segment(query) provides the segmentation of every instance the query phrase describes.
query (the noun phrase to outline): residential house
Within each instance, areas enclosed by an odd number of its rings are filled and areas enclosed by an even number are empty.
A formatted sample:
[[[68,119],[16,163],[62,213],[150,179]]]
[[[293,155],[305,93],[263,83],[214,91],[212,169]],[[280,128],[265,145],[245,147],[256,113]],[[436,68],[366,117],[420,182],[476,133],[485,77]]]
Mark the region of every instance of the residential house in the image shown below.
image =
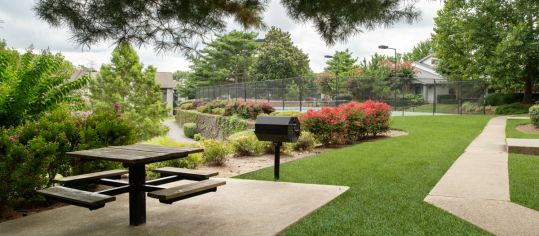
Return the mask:
[[[412,88],[414,93],[422,96],[425,103],[433,103],[435,100],[435,96],[446,95],[454,94],[454,90],[449,86],[447,84],[447,80],[445,79],[435,70],[437,59],[431,54],[416,62],[413,62],[412,64],[416,73]]]
[[[174,96],[177,83],[178,82],[173,79],[173,73],[169,72],[157,72],[156,75],[156,81],[158,85],[159,85],[162,92],[162,101],[166,103],[167,108],[169,108],[169,115],[173,115],[173,111],[175,95]]]

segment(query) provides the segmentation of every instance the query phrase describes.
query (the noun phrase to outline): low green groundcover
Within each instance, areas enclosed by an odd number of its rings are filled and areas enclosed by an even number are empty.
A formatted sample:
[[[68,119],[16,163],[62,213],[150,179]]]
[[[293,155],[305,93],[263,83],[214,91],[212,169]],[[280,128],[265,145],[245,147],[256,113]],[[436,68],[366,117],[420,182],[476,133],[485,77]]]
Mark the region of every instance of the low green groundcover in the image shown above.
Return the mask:
[[[451,165],[460,155],[471,141],[479,134],[490,117],[486,116],[427,116],[423,117],[394,117],[392,127],[407,131],[409,135],[368,142],[316,155],[312,157],[286,163],[281,166],[281,181],[303,183],[339,185],[349,186],[350,190],[289,228],[284,234],[289,235],[480,235],[486,233],[480,229],[444,211],[422,201]],[[267,180],[272,180],[273,176],[272,167],[241,175],[237,178]]]
[[[515,154],[509,154],[509,166],[510,188],[511,201],[536,210],[539,210],[539,156]]]

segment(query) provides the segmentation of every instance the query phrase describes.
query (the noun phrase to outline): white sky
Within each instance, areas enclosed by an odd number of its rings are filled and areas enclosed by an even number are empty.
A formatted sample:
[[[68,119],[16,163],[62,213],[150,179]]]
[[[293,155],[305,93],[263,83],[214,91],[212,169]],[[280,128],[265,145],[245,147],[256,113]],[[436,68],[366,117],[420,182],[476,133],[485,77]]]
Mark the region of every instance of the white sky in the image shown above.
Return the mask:
[[[416,5],[422,12],[421,19],[413,24],[399,23],[389,28],[382,28],[372,31],[367,31],[350,38],[346,43],[339,43],[330,47],[325,44],[309,23],[298,23],[291,20],[287,15],[285,10],[280,4],[278,0],[271,0],[266,10],[264,20],[267,26],[276,26],[290,32],[294,43],[309,55],[311,69],[316,72],[322,71],[325,65],[324,55],[331,55],[336,50],[350,49],[354,56],[361,59],[368,58],[375,53],[391,55],[393,50],[381,50],[376,47],[382,43],[397,48],[399,53],[409,51],[420,41],[430,38],[434,24],[433,18],[442,6],[444,1],[418,1]],[[75,65],[83,65],[97,68],[104,63],[108,63],[114,46],[109,43],[103,43],[83,51],[70,40],[70,35],[67,29],[53,28],[38,19],[32,9],[35,4],[35,0],[0,0],[0,19],[4,21],[0,26],[0,38],[5,39],[9,47],[20,49],[28,48],[31,44],[36,49],[49,49],[55,52],[60,52]],[[181,53],[172,53],[156,54],[151,46],[137,49],[142,62],[146,65],[155,65],[159,71],[166,71],[173,72],[177,70],[189,70],[189,63]],[[229,24],[228,30],[241,29],[233,24]],[[259,38],[263,36],[265,32],[260,32]]]

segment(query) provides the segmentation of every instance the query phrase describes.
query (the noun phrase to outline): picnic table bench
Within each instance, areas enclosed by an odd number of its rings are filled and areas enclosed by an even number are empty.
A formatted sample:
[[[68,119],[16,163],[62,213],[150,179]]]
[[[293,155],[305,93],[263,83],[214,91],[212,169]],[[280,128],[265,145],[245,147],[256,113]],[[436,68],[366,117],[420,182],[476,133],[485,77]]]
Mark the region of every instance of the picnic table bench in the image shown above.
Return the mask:
[[[181,168],[167,167],[152,170],[160,174],[160,178],[146,181],[145,165],[151,163],[174,159],[183,158],[192,153],[203,152],[202,148],[180,148],[141,144],[124,146],[113,146],[90,150],[86,150],[67,153],[69,157],[90,160],[104,160],[120,162],[129,170],[110,170],[62,178],[53,181],[64,186],[57,186],[37,191],[47,197],[63,202],[93,210],[104,207],[106,203],[116,200],[115,195],[129,193],[130,225],[138,225],[146,223],[146,191],[148,196],[157,199],[162,203],[168,204],[203,194],[217,191],[217,187],[225,185],[225,181],[209,179],[218,172],[193,170]],[[89,192],[70,187],[88,183],[97,183],[113,187],[96,192]],[[169,188],[158,186],[183,179],[192,180],[196,182]],[[128,173],[129,181],[117,179]]]

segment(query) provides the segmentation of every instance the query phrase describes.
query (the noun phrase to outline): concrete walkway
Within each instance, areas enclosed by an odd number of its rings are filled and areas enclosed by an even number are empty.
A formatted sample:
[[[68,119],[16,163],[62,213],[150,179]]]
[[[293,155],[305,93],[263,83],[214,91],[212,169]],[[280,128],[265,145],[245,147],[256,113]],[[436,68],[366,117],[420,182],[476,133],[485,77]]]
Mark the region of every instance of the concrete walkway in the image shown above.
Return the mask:
[[[539,235],[539,212],[510,202],[509,188],[508,157],[505,140],[505,129],[507,117],[497,117],[490,120],[480,135],[470,144],[462,155],[458,158],[424,200],[491,233],[498,235]]]
[[[128,195],[124,194],[117,196],[117,200],[108,204],[103,208],[94,211],[74,206],[68,206],[42,212],[0,224],[0,235],[22,236],[33,235],[157,235],[184,235],[193,236],[232,235],[236,236],[249,235],[276,235],[315,210],[321,207],[348,190],[348,187],[340,186],[305,184],[265,181],[230,179],[221,179],[226,181],[226,185],[219,187],[217,192],[202,195],[177,202],[171,205],[161,204],[157,199],[147,198],[147,221],[145,225],[133,227],[129,226]],[[171,186],[187,183],[186,180],[167,185]]]
[[[162,122],[162,124],[168,127],[169,129],[167,136],[173,140],[177,142],[195,143],[197,142],[192,139],[188,138],[184,135],[182,128],[177,124],[175,120],[167,120]]]

